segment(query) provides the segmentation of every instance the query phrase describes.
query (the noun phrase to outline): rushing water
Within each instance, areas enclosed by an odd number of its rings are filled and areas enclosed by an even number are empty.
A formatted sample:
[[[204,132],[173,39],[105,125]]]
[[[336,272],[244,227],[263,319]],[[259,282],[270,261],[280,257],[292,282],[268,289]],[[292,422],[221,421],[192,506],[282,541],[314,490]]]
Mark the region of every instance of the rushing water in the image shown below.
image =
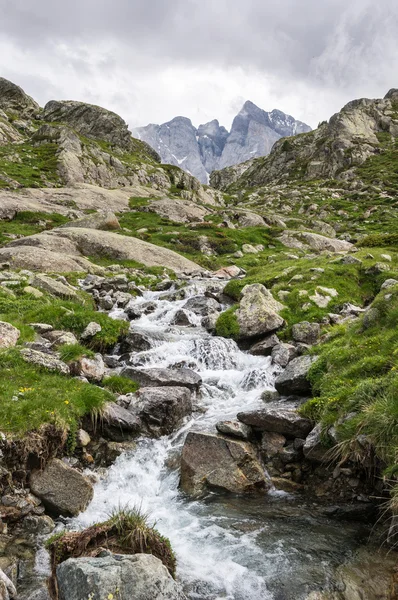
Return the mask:
[[[173,435],[156,440],[140,439],[135,452],[123,454],[109,470],[106,477],[96,484],[94,498],[87,510],[67,525],[73,528],[81,528],[107,518],[113,509],[126,506],[139,506],[148,513],[160,532],[169,537],[178,559],[178,577],[190,599],[281,600],[305,598],[309,591],[328,584],[334,566],[359,543],[362,534],[357,525],[339,525],[317,516],[314,506],[301,505],[290,495],[275,491],[261,498],[241,498],[211,494],[203,501],[194,501],[187,498],[178,490],[179,474],[173,459],[180,451],[187,432],[191,429],[215,431],[215,422],[235,417],[240,410],[261,406],[261,393],[266,389],[272,389],[276,373],[269,358],[252,356],[239,350],[235,342],[211,336],[200,327],[200,319],[192,315],[195,327],[185,328],[170,325],[176,312],[187,300],[171,301],[162,293],[146,292],[143,297],[132,301],[136,304],[152,301],[156,302],[156,311],[132,322],[132,329],[149,332],[156,339],[155,348],[134,355],[135,365],[146,367],[167,367],[184,364],[201,374],[203,385],[195,403],[194,416]],[[203,293],[205,282],[194,282],[189,288],[190,295]],[[116,309],[111,313],[114,318],[123,318],[122,310]]]

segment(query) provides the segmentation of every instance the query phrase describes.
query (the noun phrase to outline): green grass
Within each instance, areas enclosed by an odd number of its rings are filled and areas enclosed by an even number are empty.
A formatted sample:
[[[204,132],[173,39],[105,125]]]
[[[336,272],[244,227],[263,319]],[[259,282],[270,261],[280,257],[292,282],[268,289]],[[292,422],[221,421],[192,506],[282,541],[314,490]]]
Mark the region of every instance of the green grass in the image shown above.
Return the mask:
[[[358,435],[366,435],[387,470],[391,470],[397,463],[398,451],[398,286],[379,293],[371,307],[377,310],[375,319],[371,321],[365,316],[354,324],[337,326],[332,329],[329,341],[316,349],[318,359],[311,368],[310,378],[316,397],[308,402],[301,410],[304,414],[322,422],[325,428],[335,424],[340,418],[344,418],[337,427],[342,453],[356,451],[361,455],[357,440]]]
[[[50,423],[67,430],[76,430],[78,423],[84,415],[100,411],[105,402],[113,400],[113,395],[108,391],[93,385],[80,382],[73,378],[50,372],[27,363],[22,358],[17,349],[0,352],[0,421],[2,430],[20,436],[30,431],[39,429],[43,424]]]
[[[10,242],[10,238],[7,234],[22,236],[26,236],[33,235],[52,228],[57,227],[69,221],[70,219],[57,213],[45,213],[26,211],[21,211],[10,221],[1,221],[0,226],[0,245],[6,244]]]
[[[106,388],[113,392],[117,394],[122,395],[130,393],[135,393],[139,388],[139,384],[125,377],[118,375],[112,375],[104,379],[102,383]]]
[[[90,349],[78,343],[74,344],[66,344],[61,346],[58,351],[60,356],[61,360],[67,363],[72,362],[78,360],[83,357],[92,358],[95,356],[95,353]]]
[[[29,323],[36,322],[48,323],[56,329],[72,331],[78,338],[90,322],[94,321],[100,324],[102,329],[90,341],[88,345],[91,350],[102,352],[110,350],[127,331],[129,326],[128,322],[111,319],[106,313],[96,312],[91,297],[82,294],[81,301],[69,301],[52,298],[46,295],[38,299],[23,294],[20,290],[16,290],[16,299],[0,292],[0,320],[8,321],[23,331],[24,335],[20,337],[22,342],[32,338],[33,330],[29,327]]]
[[[118,217],[122,228],[126,228],[130,232],[120,231],[120,235],[130,235],[151,243],[171,249],[190,259],[206,268],[215,269],[224,265],[233,263],[245,268],[255,265],[271,253],[267,246],[270,244],[280,248],[281,244],[274,239],[275,231],[265,227],[253,227],[242,229],[229,229],[218,227],[217,223],[222,222],[222,217],[217,215],[212,218],[215,223],[209,221],[205,224],[194,227],[174,223],[154,213],[136,211],[119,214]],[[236,251],[241,249],[243,244],[264,245],[266,249],[257,255],[246,255],[240,259],[232,256]],[[216,255],[208,257],[200,252],[199,236],[207,236],[208,244]],[[142,228],[148,229],[146,233],[137,233]]]
[[[45,143],[38,145],[33,145],[26,143],[21,144],[10,144],[0,147],[0,188],[10,187],[7,178],[12,179],[24,187],[42,187],[49,183],[57,186],[60,182],[58,172],[58,167],[57,152],[58,148],[57,144],[51,143]]]

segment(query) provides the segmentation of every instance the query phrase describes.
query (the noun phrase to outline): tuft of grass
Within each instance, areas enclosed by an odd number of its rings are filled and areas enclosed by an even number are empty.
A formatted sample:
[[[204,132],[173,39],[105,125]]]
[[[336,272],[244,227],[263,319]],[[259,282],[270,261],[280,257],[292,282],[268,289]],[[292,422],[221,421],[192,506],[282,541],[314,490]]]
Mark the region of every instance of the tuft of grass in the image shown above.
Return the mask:
[[[78,360],[83,357],[91,358],[95,356],[95,353],[90,349],[78,343],[74,344],[66,344],[60,347],[59,351],[60,359],[67,363]]]
[[[105,378],[102,382],[104,386],[111,391],[117,394],[122,395],[129,393],[134,393],[140,388],[138,383],[127,378],[119,375],[113,375]]]
[[[160,559],[173,577],[175,577],[176,567],[176,559],[169,540],[160,534],[149,522],[149,515],[143,512],[141,508],[135,507],[124,507],[112,512],[109,519],[105,522],[94,525],[80,532],[64,532],[60,535],[51,536],[46,545],[50,553],[52,568],[52,582],[54,586],[57,565],[71,557],[77,558],[83,556],[89,556],[99,548],[104,547],[116,553],[131,554],[144,553],[151,554]]]
[[[1,221],[0,245],[11,242],[9,235],[30,236],[63,224],[70,220],[66,217],[57,213],[44,213],[28,211],[22,211],[17,213],[11,221]]]
[[[220,314],[217,320],[216,325],[216,334],[222,337],[227,338],[237,339],[239,336],[240,330],[238,322],[235,313],[238,308],[238,305],[236,305]]]

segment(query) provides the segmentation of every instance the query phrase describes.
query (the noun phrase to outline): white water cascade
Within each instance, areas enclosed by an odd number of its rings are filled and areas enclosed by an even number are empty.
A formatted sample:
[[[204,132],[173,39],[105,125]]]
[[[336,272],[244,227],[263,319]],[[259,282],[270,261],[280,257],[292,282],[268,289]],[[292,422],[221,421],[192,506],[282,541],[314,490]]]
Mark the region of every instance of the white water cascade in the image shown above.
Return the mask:
[[[79,529],[108,518],[111,512],[119,507],[138,506],[148,513],[159,531],[170,539],[178,561],[178,578],[190,600],[256,600],[305,598],[312,585],[327,580],[330,566],[346,538],[356,536],[356,529],[343,531],[339,527],[323,523],[322,528],[308,511],[294,517],[283,515],[283,506],[292,505],[292,499],[285,494],[275,492],[259,498],[237,498],[212,494],[200,501],[187,499],[179,490],[179,473],[173,460],[180,451],[188,430],[215,430],[215,422],[236,417],[237,412],[262,405],[261,394],[265,389],[272,389],[276,373],[269,358],[253,356],[241,351],[234,341],[211,336],[200,327],[198,317],[194,328],[170,326],[176,312],[186,302],[162,299],[162,293],[146,292],[143,297],[134,300],[135,305],[150,301],[156,303],[156,310],[131,323],[134,329],[149,332],[157,341],[153,349],[133,355],[137,366],[166,368],[178,364],[186,365],[202,375],[203,384],[196,400],[194,416],[174,435],[157,440],[145,438],[139,440],[135,451],[120,456],[101,481],[96,484],[94,498],[86,511],[68,522],[68,528]],[[203,293],[205,283],[195,282],[188,288],[191,295]],[[303,538],[312,526],[311,549],[306,549]],[[113,318],[122,318],[121,309],[112,312]]]

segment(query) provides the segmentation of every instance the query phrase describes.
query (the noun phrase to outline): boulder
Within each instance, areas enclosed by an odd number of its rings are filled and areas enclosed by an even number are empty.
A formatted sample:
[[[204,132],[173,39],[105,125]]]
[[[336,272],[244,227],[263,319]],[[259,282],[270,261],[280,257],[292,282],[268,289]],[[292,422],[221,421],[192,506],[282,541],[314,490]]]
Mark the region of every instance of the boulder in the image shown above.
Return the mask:
[[[70,370],[67,364],[62,361],[55,356],[37,350],[26,348],[21,350],[21,355],[24,360],[29,363],[46,369],[51,371],[55,371],[65,375],[70,375]]]
[[[245,254],[256,254],[260,251],[257,248],[250,244],[243,244],[242,247],[242,252]]]
[[[70,364],[70,370],[73,375],[77,376],[84,377],[88,380],[94,382],[101,382],[104,376],[105,372],[105,365],[101,354],[97,353],[93,358],[84,357],[84,356],[75,361]]]
[[[259,342],[255,344],[250,348],[249,353],[253,355],[266,356],[270,356],[274,347],[279,344],[279,339],[275,334],[271,334],[264,339]]]
[[[173,325],[188,327],[192,326],[193,324],[189,315],[184,309],[178,309],[175,314],[170,323]]]
[[[150,334],[142,331],[138,331],[130,330],[126,336],[123,340],[121,344],[121,352],[141,352],[149,350],[154,347],[154,341]]]
[[[205,317],[210,315],[216,312],[221,311],[221,304],[214,299],[209,297],[203,296],[195,296],[188,299],[186,303],[183,305],[183,309],[190,311],[197,315]]]
[[[292,360],[297,356],[297,351],[296,347],[291,344],[285,343],[279,343],[273,347],[271,352],[272,362],[278,365],[284,369],[289,363]]]
[[[23,246],[11,247],[9,246],[0,248],[0,262],[4,261],[8,261],[12,264],[13,268],[18,268],[50,273],[73,272],[89,271],[90,272],[101,269],[83,257],[66,255],[60,252],[50,251],[43,248],[27,246]]]
[[[50,277],[42,273],[35,276],[33,281],[33,285],[38,288],[43,290],[57,297],[69,299],[77,299],[78,297],[76,291],[72,288],[59,281],[55,280]]]
[[[184,444],[181,461],[181,488],[187,493],[194,496],[202,495],[207,490],[221,490],[240,494],[244,493],[263,492],[269,490],[270,484],[265,474],[263,466],[258,459],[254,448],[250,443],[223,437],[208,433],[194,432],[189,432]]]
[[[245,286],[242,291],[239,309],[235,313],[239,327],[239,339],[246,339],[255,338],[273,332],[282,327],[284,323],[284,319],[277,314],[277,311],[282,309],[283,305],[274,299],[271,293],[265,287],[260,284]]]
[[[269,406],[265,408],[244,412],[238,413],[237,417],[241,422],[251,426],[261,431],[278,433],[291,438],[305,438],[311,430],[313,426],[310,420],[299,415],[297,411],[297,407],[291,404],[282,403],[277,405]]]
[[[221,421],[216,424],[216,428],[219,433],[232,437],[245,440],[250,440],[252,436],[252,431],[250,427],[236,420],[234,421]]]
[[[163,387],[157,388],[153,387],[141,388],[137,394],[137,401],[134,408],[139,418],[151,435],[158,437],[165,435],[169,435],[178,428],[184,418],[192,413],[192,406],[191,393],[187,387]]]
[[[90,322],[87,326],[82,333],[80,337],[81,340],[89,340],[94,337],[97,333],[101,332],[102,328],[98,323],[94,322]]]
[[[180,200],[168,198],[162,198],[150,202],[147,207],[150,212],[154,212],[160,216],[176,223],[187,223],[200,222],[204,221],[204,217],[210,214],[209,210],[197,204],[197,203],[186,200]]]
[[[109,553],[96,557],[70,558],[58,565],[56,572],[60,600],[104,599],[147,600],[187,600],[180,588],[179,584],[175,581],[161,561],[153,555],[143,553],[132,555],[113,555]]]
[[[317,358],[305,355],[296,358],[291,361],[286,368],[277,378],[275,382],[275,387],[278,392],[285,395],[296,394],[306,394],[311,392],[311,385],[308,379],[308,375],[311,365]]]
[[[314,233],[306,232],[301,232],[298,237],[307,245],[312,249],[318,251],[325,251],[336,252],[349,251],[353,249],[354,247],[352,243],[342,240],[331,238]]]
[[[190,369],[185,368],[175,369],[162,369],[160,368],[140,369],[132,367],[125,367],[120,374],[138,383],[143,387],[160,387],[164,386],[179,387],[186,387],[192,390],[197,390],[202,382],[201,377],[196,373]]]
[[[242,271],[239,267],[235,265],[230,265],[232,266],[223,267],[216,271],[212,273],[212,276],[219,279],[231,279],[239,276],[242,272]]]
[[[103,211],[105,212],[100,212],[89,215],[80,219],[74,220],[62,225],[62,228],[71,227],[78,227],[91,229],[104,230],[118,230],[121,228],[118,220],[116,216],[113,212],[107,211]]]
[[[286,438],[282,434],[274,432],[267,432],[269,431],[263,433],[260,446],[261,452],[265,460],[271,459],[282,452],[284,446],[286,442]]]
[[[105,432],[110,439],[116,442],[124,441],[127,438],[140,432],[142,425],[140,419],[132,412],[115,403],[108,402],[102,410],[101,417],[102,426]]]
[[[264,220],[261,216],[256,213],[250,212],[244,212],[243,214],[239,215],[238,219],[239,227],[254,227],[265,226],[266,224]]]
[[[294,324],[292,328],[292,336],[294,341],[299,342],[310,345],[315,344],[319,340],[320,334],[321,329],[319,323],[310,323],[305,321],[300,323]]]
[[[20,331],[14,326],[7,322],[0,321],[0,348],[7,348],[14,347],[17,343],[20,336]]]
[[[93,486],[80,472],[68,466],[60,460],[53,458],[47,464],[43,471],[33,471],[30,478],[30,488],[33,494],[37,496],[50,511],[56,515],[60,515],[69,517],[78,515],[83,510],[87,507],[93,496]]]

